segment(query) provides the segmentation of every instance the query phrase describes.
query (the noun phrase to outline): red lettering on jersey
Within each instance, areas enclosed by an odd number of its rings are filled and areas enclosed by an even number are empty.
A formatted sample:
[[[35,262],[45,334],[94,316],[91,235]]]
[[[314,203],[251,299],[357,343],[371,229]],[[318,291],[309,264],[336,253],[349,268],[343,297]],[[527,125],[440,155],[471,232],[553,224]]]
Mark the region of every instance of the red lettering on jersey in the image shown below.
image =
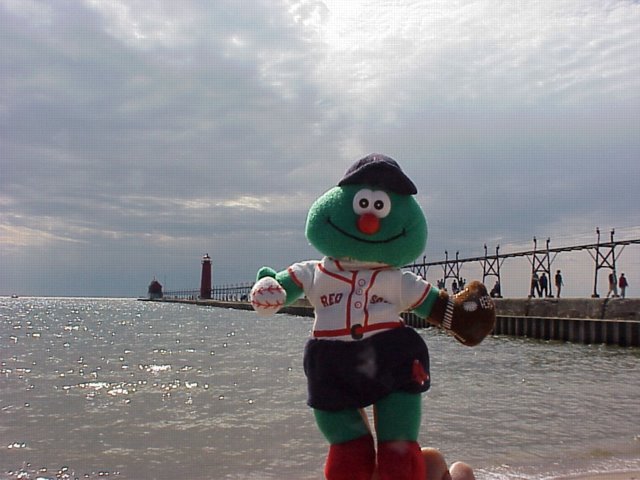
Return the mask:
[[[320,298],[323,307],[328,307],[340,303],[343,297],[343,293],[332,293],[328,295],[322,295]]]

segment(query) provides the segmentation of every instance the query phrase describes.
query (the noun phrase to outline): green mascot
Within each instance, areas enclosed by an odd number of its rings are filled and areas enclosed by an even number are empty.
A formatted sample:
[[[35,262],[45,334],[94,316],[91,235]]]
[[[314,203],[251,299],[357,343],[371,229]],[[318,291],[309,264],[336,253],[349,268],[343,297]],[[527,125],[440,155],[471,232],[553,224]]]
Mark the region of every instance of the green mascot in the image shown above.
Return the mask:
[[[414,197],[418,190],[394,160],[384,155],[372,154],[352,164],[338,184],[315,201],[308,213],[305,237],[325,256],[322,260],[297,263],[279,272],[265,266],[259,270],[251,295],[252,306],[261,315],[270,315],[304,295],[315,309],[315,322],[304,353],[304,367],[308,382],[308,403],[313,409],[318,426],[330,444],[324,472],[327,480],[371,480],[376,464],[380,480],[425,480],[424,462],[417,442],[421,418],[421,394],[430,388],[428,349],[421,336],[403,322],[400,312],[411,311],[444,329],[465,345],[476,345],[493,330],[495,322],[495,307],[481,282],[472,282],[455,298],[433,287],[424,279],[400,268],[415,260],[425,249],[427,236],[426,218]],[[377,448],[362,409],[370,405],[374,407]]]

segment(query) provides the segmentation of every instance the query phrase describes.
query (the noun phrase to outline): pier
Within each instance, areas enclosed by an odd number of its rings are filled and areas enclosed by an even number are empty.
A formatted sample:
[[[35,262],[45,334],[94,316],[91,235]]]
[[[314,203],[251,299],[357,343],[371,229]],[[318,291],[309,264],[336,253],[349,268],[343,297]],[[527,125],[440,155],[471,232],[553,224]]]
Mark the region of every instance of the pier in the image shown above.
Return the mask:
[[[493,335],[499,335],[586,344],[602,344],[629,347],[640,347],[640,299],[603,299],[587,298],[585,299],[495,299],[497,318]],[[412,314],[406,314],[405,321],[410,325],[418,328],[427,326],[426,321]]]
[[[625,347],[640,347],[640,299],[588,299],[495,299],[497,318],[493,335],[498,335],[585,344],[601,344]],[[248,301],[231,301],[166,297],[157,301],[184,303],[213,307],[247,310],[253,310]],[[306,300],[300,300],[290,306],[285,307],[278,313],[309,317],[313,317],[313,310]],[[405,313],[403,316],[407,324],[415,328],[432,328],[426,321],[411,313]]]
[[[539,247],[537,239],[533,237],[533,249],[500,254],[500,246],[496,247],[495,254],[489,254],[486,244],[483,256],[462,258],[457,251],[453,260],[446,251],[444,261],[427,262],[426,258],[404,267],[425,278],[430,267],[441,267],[444,271],[438,287],[446,289],[446,281],[452,279],[457,286],[464,286],[461,269],[464,265],[476,262],[481,264],[483,273],[482,281],[486,284],[488,277],[495,277],[497,284],[501,283],[501,266],[507,260],[519,257],[527,258],[531,266],[530,275],[545,274],[549,280],[548,290],[545,297],[534,298],[533,285],[527,298],[502,298],[499,290],[495,296],[497,319],[493,334],[573,343],[615,345],[625,347],[640,347],[640,299],[619,298],[614,291],[614,298],[601,298],[597,290],[598,276],[601,270],[607,270],[617,279],[617,261],[624,248],[631,245],[640,245],[640,239],[614,240],[615,231],[611,229],[609,241],[602,241],[600,229],[596,228],[597,241],[593,243],[551,248],[549,238],[543,248]],[[238,309],[253,310],[248,301],[253,282],[211,287],[211,259],[206,254],[203,258],[202,280],[200,289],[166,292],[164,298],[154,300]],[[591,298],[554,298],[551,279],[553,262],[558,254],[574,251],[588,251],[594,262],[594,280]],[[283,308],[281,313],[310,317],[314,315],[311,306],[303,299],[290,306]],[[416,328],[426,328],[430,326],[426,321],[410,313],[404,313],[404,317],[407,324]]]

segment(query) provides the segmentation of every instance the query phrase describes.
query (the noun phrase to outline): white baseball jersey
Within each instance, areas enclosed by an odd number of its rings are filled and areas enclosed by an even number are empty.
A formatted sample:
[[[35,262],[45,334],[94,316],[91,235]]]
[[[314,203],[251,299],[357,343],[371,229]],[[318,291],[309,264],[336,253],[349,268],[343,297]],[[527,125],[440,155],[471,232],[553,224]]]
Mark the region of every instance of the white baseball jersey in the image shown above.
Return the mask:
[[[345,262],[326,257],[319,261],[308,261],[294,264],[287,270],[291,277],[303,290],[315,311],[315,319],[312,337],[346,341],[358,340],[382,331],[403,326],[403,322],[400,316],[401,312],[419,306],[426,298],[431,288],[429,283],[413,273],[384,265],[358,262]]]

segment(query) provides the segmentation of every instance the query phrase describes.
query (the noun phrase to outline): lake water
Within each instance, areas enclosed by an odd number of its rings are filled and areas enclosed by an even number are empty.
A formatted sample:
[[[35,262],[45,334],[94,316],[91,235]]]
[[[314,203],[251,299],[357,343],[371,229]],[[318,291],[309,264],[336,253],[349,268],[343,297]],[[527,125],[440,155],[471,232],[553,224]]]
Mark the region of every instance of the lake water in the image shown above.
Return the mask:
[[[301,355],[312,320],[284,315],[262,320],[250,312],[165,303],[138,302],[130,299],[0,298],[0,479],[108,478],[129,479],[321,479],[327,445],[315,426],[310,409],[305,405],[306,388]],[[463,460],[475,467],[479,479],[543,479],[562,474],[592,471],[640,469],[640,349],[564,344],[498,337],[489,338],[477,348],[467,348],[431,328],[422,332],[430,348],[433,386],[423,399],[424,413],[420,444],[439,448],[450,461]]]

